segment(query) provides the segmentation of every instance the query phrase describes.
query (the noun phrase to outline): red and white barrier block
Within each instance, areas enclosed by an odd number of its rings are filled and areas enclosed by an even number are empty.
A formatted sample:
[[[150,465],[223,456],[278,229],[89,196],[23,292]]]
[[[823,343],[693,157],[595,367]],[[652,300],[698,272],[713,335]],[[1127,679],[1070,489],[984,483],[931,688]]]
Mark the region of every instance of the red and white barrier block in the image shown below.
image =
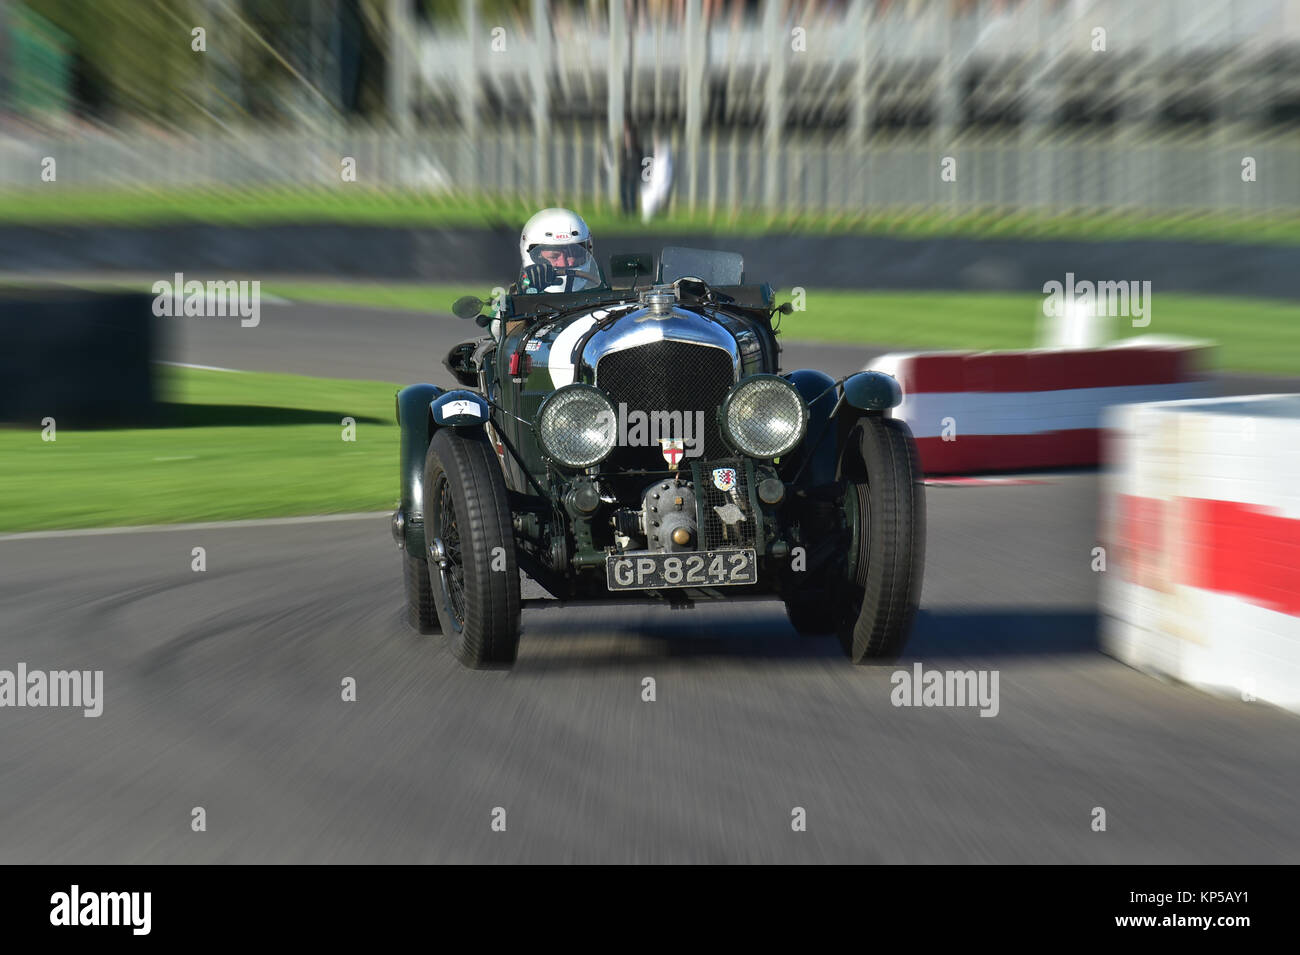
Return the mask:
[[[1100,416],[1105,408],[1116,404],[1197,397],[1207,393],[1205,370],[1209,351],[1208,343],[1182,340],[1143,338],[1094,349],[1050,349],[1025,351],[893,353],[878,358],[868,367],[894,375],[902,386],[903,400],[892,415],[907,422],[917,440],[922,470],[927,474],[953,474],[1096,465],[1099,461]]]
[[[1106,416],[1108,469],[1103,481],[1102,531],[1106,565],[1102,580],[1103,650],[1132,666],[1164,673],[1191,684],[1266,701],[1300,712],[1300,395],[1271,395],[1136,405],[1111,409]]]

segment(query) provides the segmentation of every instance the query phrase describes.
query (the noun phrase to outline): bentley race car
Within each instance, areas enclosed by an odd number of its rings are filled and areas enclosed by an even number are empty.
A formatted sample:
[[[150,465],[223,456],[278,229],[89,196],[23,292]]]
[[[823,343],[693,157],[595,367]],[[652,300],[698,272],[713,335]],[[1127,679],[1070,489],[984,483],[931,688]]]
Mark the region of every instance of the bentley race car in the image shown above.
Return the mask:
[[[896,380],[869,370],[837,380],[818,370],[782,371],[774,319],[792,309],[776,305],[769,285],[743,285],[743,260],[735,253],[667,248],[656,263],[646,254],[613,255],[597,286],[576,292],[503,296],[489,314],[475,297],[459,299],[452,310],[489,331],[452,349],[444,362],[463,389],[415,383],[397,393],[402,493],[391,527],[402,553],[409,622],[422,633],[445,633],[456,658],[469,667],[507,667],[516,659],[521,627],[521,570],[559,602],[640,600],[686,609],[698,601],[761,597],[783,599],[791,623],[802,634],[836,634],[852,662],[897,656],[906,642],[919,598],[923,568],[924,500],[914,441],[906,424],[887,415],[902,399]]]

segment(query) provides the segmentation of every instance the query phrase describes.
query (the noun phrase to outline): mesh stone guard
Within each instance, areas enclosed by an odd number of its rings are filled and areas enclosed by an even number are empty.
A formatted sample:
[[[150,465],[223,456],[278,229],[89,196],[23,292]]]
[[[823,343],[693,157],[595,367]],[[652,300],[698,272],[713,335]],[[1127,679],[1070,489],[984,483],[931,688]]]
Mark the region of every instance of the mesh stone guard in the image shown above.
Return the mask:
[[[753,462],[748,459],[732,458],[692,462],[691,468],[696,494],[700,550],[714,550],[730,548],[753,547],[761,551],[760,528],[761,513],[756,497]],[[714,472],[726,468],[736,471],[735,488],[731,491],[720,490],[714,482]],[[745,516],[743,521],[728,528],[715,508],[737,505]]]

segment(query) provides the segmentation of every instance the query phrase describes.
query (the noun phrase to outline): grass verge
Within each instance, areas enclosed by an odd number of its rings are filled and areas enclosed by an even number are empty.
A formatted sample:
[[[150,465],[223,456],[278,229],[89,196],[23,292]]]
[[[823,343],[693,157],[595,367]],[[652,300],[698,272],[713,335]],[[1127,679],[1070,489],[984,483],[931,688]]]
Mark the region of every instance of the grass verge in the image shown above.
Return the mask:
[[[891,341],[924,347],[952,349],[994,349],[1035,347],[1042,321],[1042,295],[959,293],[867,293],[809,290],[806,312],[784,317],[781,330],[786,338],[834,342]],[[1288,302],[1161,293],[1153,296],[1149,326],[1135,329],[1128,318],[1113,319],[1114,338],[1125,338],[1148,333],[1209,339],[1218,343],[1216,367],[1226,370],[1300,375],[1300,304]]]
[[[396,505],[398,429],[394,419],[394,385],[377,382],[324,379],[275,374],[218,372],[168,367],[163,372],[165,402],[158,427],[93,430],[59,429],[56,441],[44,442],[38,427],[0,430],[0,532],[217,520],[381,510]],[[355,442],[343,441],[343,417],[356,419]]]
[[[711,232],[722,236],[803,233],[872,234],[922,238],[942,236],[1084,240],[1165,239],[1262,244],[1300,244],[1300,218],[1285,211],[1225,214],[1192,209],[1163,211],[1074,209],[1034,210],[988,207],[954,213],[928,205],[883,207],[857,211],[818,210],[772,213],[754,209],[677,209],[646,224],[623,217],[603,205],[573,199],[598,235],[616,233]],[[512,232],[535,211],[539,203],[523,197],[476,196],[350,187],[342,189],[135,189],[89,190],[48,184],[40,189],[0,192],[0,223],[40,226],[75,225],[141,226],[198,223],[239,226],[328,223],[385,226],[481,227],[501,226]]]

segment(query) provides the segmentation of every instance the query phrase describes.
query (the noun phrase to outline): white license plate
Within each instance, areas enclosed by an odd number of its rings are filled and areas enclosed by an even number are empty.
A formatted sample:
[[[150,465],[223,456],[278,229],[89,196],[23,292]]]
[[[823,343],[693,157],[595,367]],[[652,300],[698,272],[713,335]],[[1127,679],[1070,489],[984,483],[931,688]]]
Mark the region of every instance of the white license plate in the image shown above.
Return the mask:
[[[658,553],[607,557],[607,585],[610,590],[655,589],[683,587],[706,587],[751,584],[757,583],[756,551],[748,549],[682,553]]]

